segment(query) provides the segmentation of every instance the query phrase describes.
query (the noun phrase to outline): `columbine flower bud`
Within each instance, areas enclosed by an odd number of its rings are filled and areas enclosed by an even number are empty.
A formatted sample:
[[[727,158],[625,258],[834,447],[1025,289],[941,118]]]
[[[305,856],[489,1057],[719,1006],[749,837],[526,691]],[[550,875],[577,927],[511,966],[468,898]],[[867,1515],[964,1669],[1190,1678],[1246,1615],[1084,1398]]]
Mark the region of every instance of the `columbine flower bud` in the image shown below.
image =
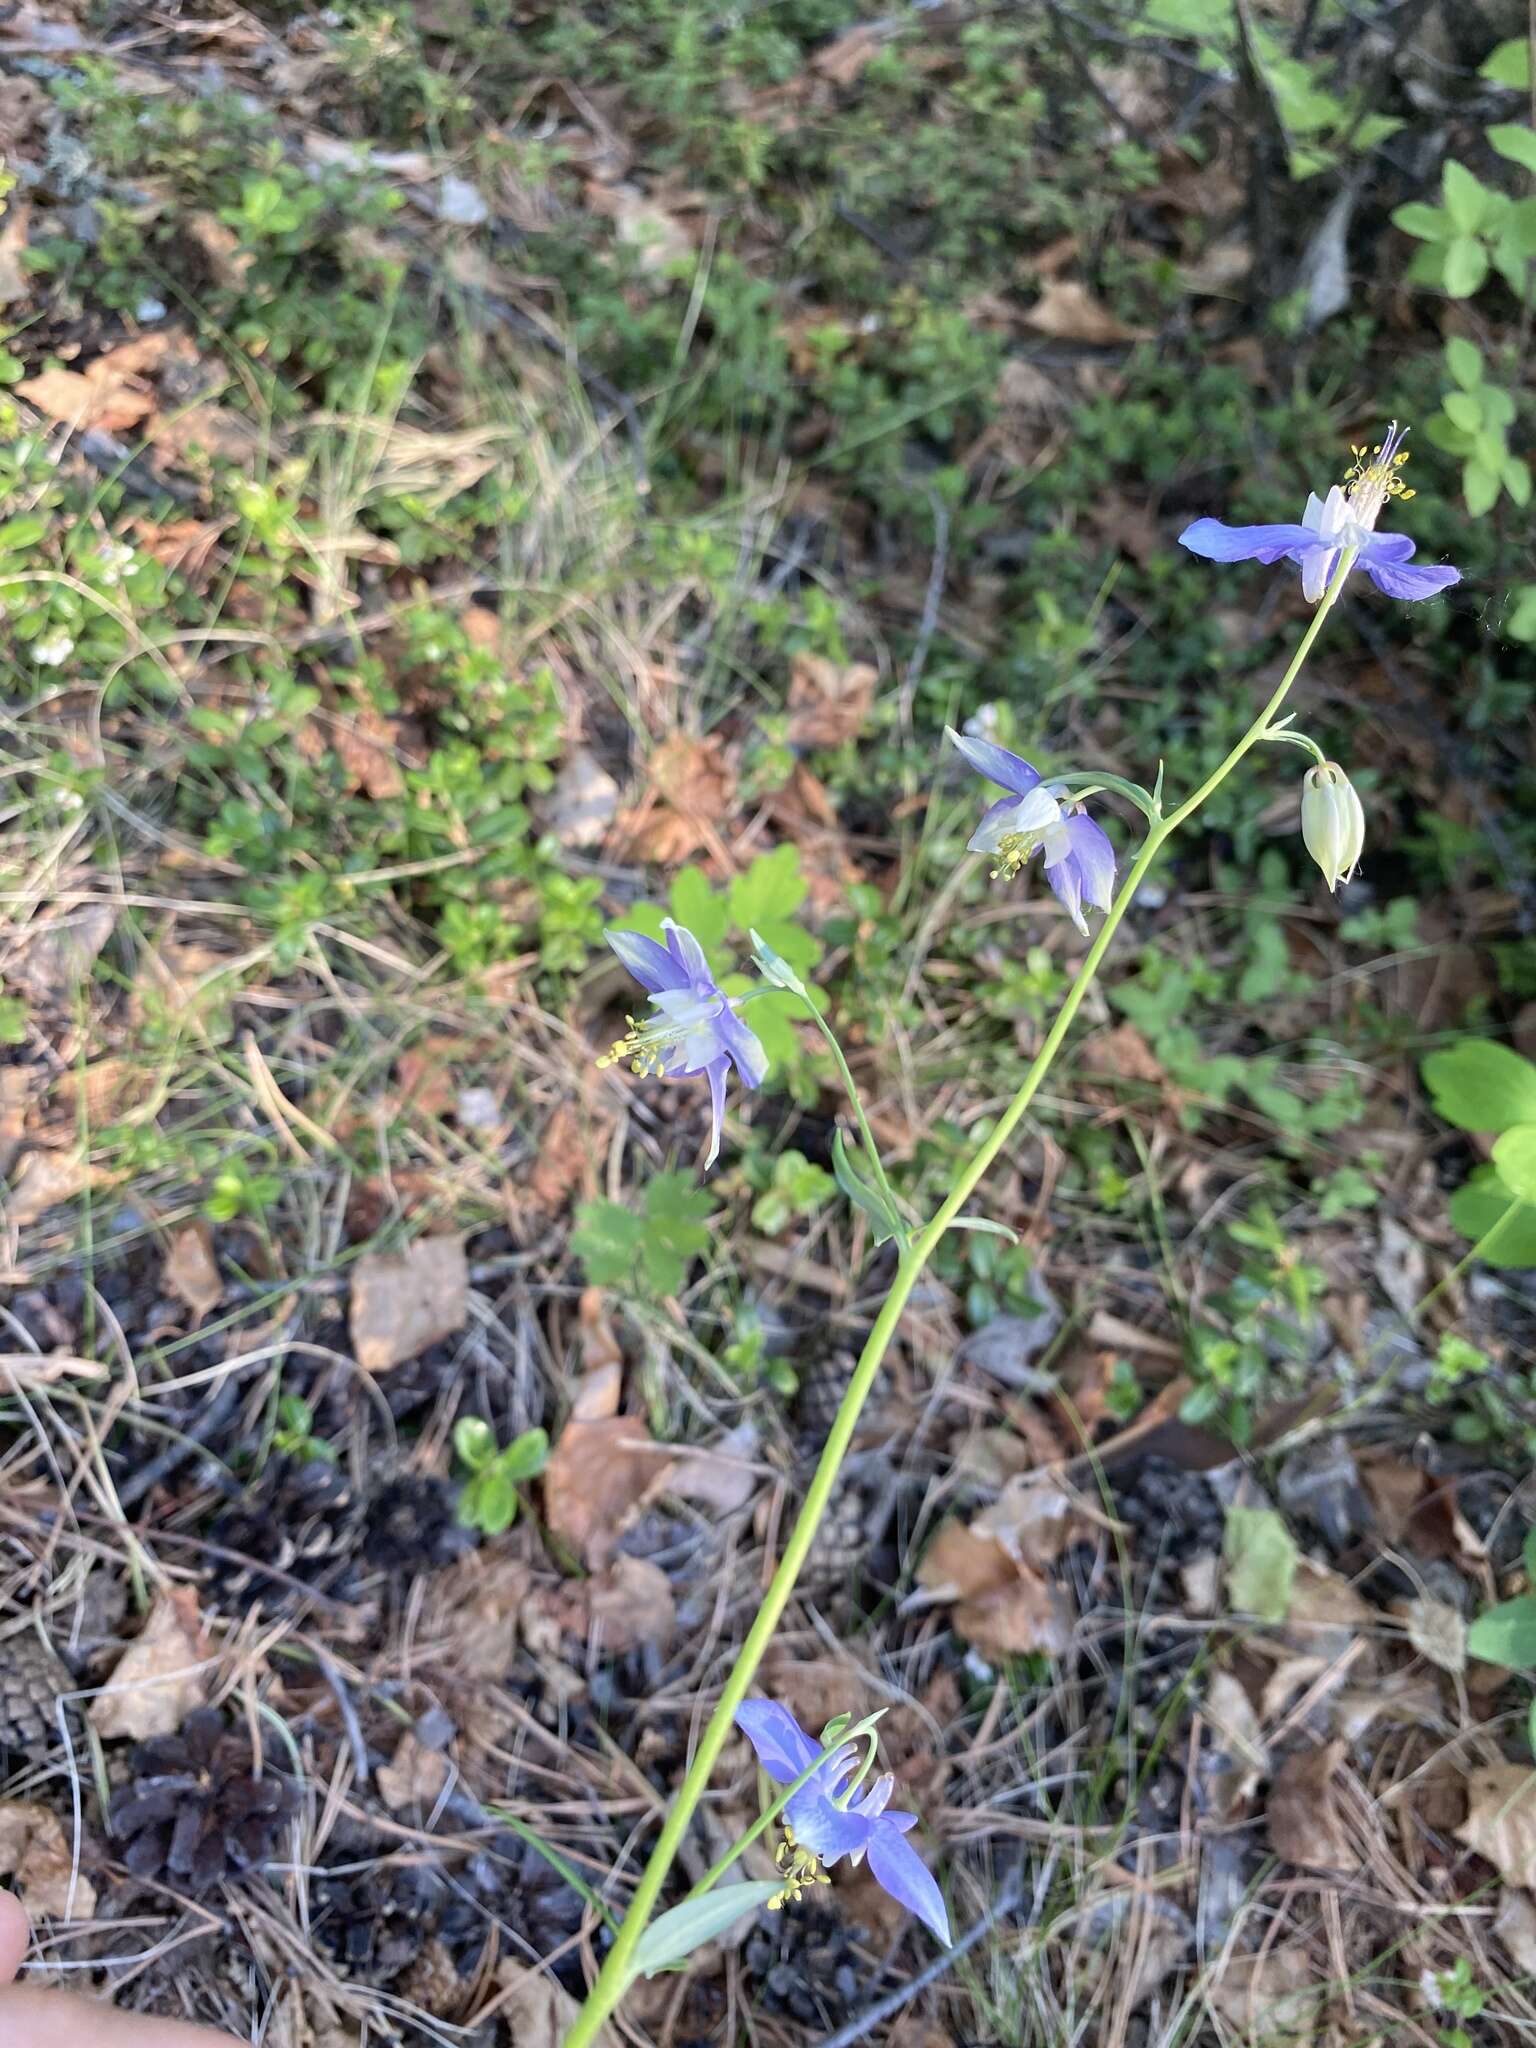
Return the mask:
[[[1364,813],[1358,796],[1344,770],[1335,762],[1326,762],[1306,770],[1301,808],[1301,829],[1306,848],[1318,864],[1331,891],[1336,891],[1341,883],[1350,879],[1360,858],[1364,839]]]

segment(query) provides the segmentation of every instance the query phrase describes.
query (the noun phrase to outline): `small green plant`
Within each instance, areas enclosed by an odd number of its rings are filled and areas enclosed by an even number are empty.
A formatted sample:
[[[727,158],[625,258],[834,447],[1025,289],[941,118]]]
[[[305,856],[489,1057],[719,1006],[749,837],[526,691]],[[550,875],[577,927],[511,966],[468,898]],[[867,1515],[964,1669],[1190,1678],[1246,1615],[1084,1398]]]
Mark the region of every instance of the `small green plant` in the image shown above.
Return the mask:
[[[799,1378],[787,1359],[772,1355],[769,1350],[769,1327],[756,1303],[746,1301],[735,1314],[730,1341],[722,1348],[721,1361],[735,1378],[747,1386],[765,1384],[782,1398],[790,1400],[798,1389]]]
[[[715,1203],[689,1173],[673,1171],[657,1174],[646,1186],[641,1211],[604,1199],[580,1205],[571,1244],[593,1284],[645,1296],[672,1295],[681,1288],[692,1260],[709,1246]]]
[[[1536,1064],[1494,1040],[1468,1039],[1428,1055],[1422,1063],[1423,1078],[1439,1115],[1462,1130],[1495,1135],[1491,1163],[1477,1168],[1450,1201],[1450,1221],[1473,1242],[1476,1257],[1498,1268],[1536,1266]]]
[[[273,1440],[274,1447],[279,1453],[302,1462],[336,1463],[337,1453],[332,1445],[314,1435],[314,1413],[308,1402],[298,1395],[284,1394],[278,1401]]]
[[[763,1175],[764,1161],[753,1162],[753,1183],[763,1187],[751,1209],[751,1224],[766,1235],[778,1235],[795,1221],[812,1216],[832,1194],[836,1185],[834,1177],[795,1149],[788,1149],[775,1158],[764,1186]]]
[[[1196,1324],[1191,1334],[1189,1370],[1196,1383],[1179,1410],[1186,1422],[1219,1425],[1238,1446],[1250,1442],[1258,1404],[1277,1368],[1288,1360],[1305,1361],[1313,1351],[1318,1301],[1327,1283],[1322,1268],[1298,1256],[1278,1221],[1267,1205],[1256,1204],[1245,1220],[1228,1226],[1227,1237],[1246,1254],[1230,1285],[1209,1297],[1207,1304],[1215,1319]]]
[[[280,1199],[285,1186],[281,1174],[255,1169],[243,1155],[235,1154],[215,1171],[209,1193],[204,1204],[204,1213],[214,1222],[229,1223],[243,1216],[260,1217]]]
[[[466,1416],[457,1421],[453,1435],[456,1454],[469,1473],[457,1504],[460,1525],[493,1536],[504,1533],[516,1519],[519,1508],[518,1486],[542,1473],[548,1457],[548,1435],[541,1427],[527,1430],[500,1449],[490,1425],[481,1418]]]
[[[1462,490],[1469,513],[1480,517],[1491,510],[1503,491],[1522,509],[1530,503],[1533,482],[1528,462],[1510,452],[1507,435],[1518,414],[1515,397],[1500,385],[1486,380],[1482,353],[1465,337],[1453,337],[1446,345],[1444,357],[1455,387],[1442,394],[1442,410],[1426,421],[1425,432],[1435,445],[1462,459]]]
[[[1465,300],[1477,292],[1495,269],[1518,299],[1525,299],[1530,288],[1532,259],[1536,257],[1536,199],[1516,199],[1483,183],[1465,164],[1448,159],[1442,167],[1441,206],[1415,200],[1398,207],[1391,216],[1395,225],[1425,245],[1414,258],[1408,271],[1409,281],[1442,289],[1452,298]],[[1536,135],[1527,127],[1515,123],[1495,125],[1486,132],[1489,143],[1499,154],[1529,170],[1536,169]]]
[[[1461,1955],[1450,1968],[1434,1974],[1434,1998],[1441,2009],[1461,2020],[1472,2020],[1482,2014],[1487,2003],[1487,1991],[1474,1981],[1470,1959]],[[1473,2037],[1463,2025],[1439,2029],[1439,2038],[1444,2048],[1473,2048]]]

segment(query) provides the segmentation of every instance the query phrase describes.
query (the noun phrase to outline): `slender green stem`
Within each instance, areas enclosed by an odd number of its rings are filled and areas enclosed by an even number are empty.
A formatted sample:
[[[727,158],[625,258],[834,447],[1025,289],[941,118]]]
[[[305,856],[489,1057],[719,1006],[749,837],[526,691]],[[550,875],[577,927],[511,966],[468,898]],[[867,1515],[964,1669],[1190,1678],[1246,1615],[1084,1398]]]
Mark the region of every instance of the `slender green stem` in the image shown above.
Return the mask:
[[[756,1673],[791,1596],[851,1444],[857,1421],[913,1289],[939,1242],[1023,1119],[1046,1077],[1141,884],[1168,838],[1194,814],[1264,736],[1302,669],[1354,561],[1354,550],[1345,550],[1288,667],[1259,716],[1196,791],[1165,818],[1152,825],[1017,1093],[964,1167],[938,1211],[903,1250],[889,1293],[878,1313],[832,1425],[800,1511],[775,1571],[630,1901],[623,1925],[566,2040],[565,2048],[588,2048],[629,1982],[632,1955],[660,1897],[665,1880]]]
[[[889,1207],[893,1220],[902,1218],[904,1212],[891,1189],[861,1097],[850,1068],[837,1037],[816,1005],[807,995],[801,999],[832,1054],[857,1121],[863,1145],[879,1190]]]

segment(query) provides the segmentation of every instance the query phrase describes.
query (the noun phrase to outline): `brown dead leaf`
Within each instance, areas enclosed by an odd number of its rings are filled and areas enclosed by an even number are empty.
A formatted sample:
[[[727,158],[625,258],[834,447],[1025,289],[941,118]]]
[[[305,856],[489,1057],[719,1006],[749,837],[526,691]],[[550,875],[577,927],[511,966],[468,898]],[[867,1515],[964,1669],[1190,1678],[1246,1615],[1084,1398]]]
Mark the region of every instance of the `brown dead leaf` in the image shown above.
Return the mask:
[[[502,2022],[509,2048],[561,2048],[581,2007],[550,1973],[507,1959],[498,1964],[495,1974],[500,1990],[495,2006]],[[619,2048],[614,2030],[605,2022],[594,2036],[594,2048]]]
[[[617,241],[635,250],[640,270],[648,274],[664,273],[670,268],[691,261],[694,254],[694,240],[677,216],[659,197],[630,182],[609,182],[598,179],[586,184],[587,206],[613,220]]]
[[[168,930],[142,955],[129,1006],[130,1021],[137,1025],[145,1022],[182,1017],[192,1013],[212,992],[211,985],[228,962],[226,954],[197,939],[178,939]]]
[[[1012,1563],[995,1539],[978,1533],[957,1518],[944,1523],[926,1549],[915,1573],[919,1584],[943,1599],[969,1600],[1007,1585],[1013,1576]]]
[[[196,1222],[180,1229],[174,1235],[162,1269],[162,1285],[193,1312],[195,1328],[219,1303],[224,1295],[224,1281],[214,1253],[211,1229],[206,1222]]]
[[[29,929],[19,963],[11,972],[11,980],[36,1003],[55,1007],[73,1000],[115,928],[117,912],[113,904],[99,900],[61,914]]]
[[[1018,1565],[1014,1582],[954,1607],[953,1622],[958,1635],[987,1657],[999,1660],[1009,1656],[1040,1653],[1050,1657],[1064,1657],[1072,1646],[1073,1620],[1066,1596],[1025,1565]]]
[[[641,801],[618,815],[617,826],[633,857],[666,865],[679,863],[714,844],[731,811],[735,793],[735,781],[725,761],[722,743],[715,737],[699,740],[678,732],[663,742],[649,758],[647,791]]]
[[[1470,1771],[1466,1777],[1468,1808],[1466,1819],[1455,1831],[1460,1840],[1496,1867],[1507,1884],[1529,1888],[1536,1887],[1536,1772],[1521,1764],[1501,1763]]]
[[[168,569],[177,571],[196,589],[205,587],[214,566],[214,555],[225,524],[219,519],[203,520],[189,518],[162,523],[139,518],[131,522],[134,535],[141,549]]]
[[[1090,1074],[1162,1087],[1166,1082],[1166,1072],[1143,1034],[1129,1023],[1122,1023],[1110,1029],[1096,1033],[1084,1043],[1078,1056],[1084,1071]]]
[[[14,389],[47,417],[79,431],[95,430],[118,434],[144,420],[155,408],[154,392],[138,380],[103,380],[62,368],[53,368],[20,382]]]
[[[390,1811],[431,1811],[440,1797],[451,1773],[450,1761],[439,1751],[428,1748],[408,1729],[402,1736],[390,1763],[377,1768],[375,1779],[381,1798]]]
[[[15,1174],[5,1206],[10,1223],[19,1229],[35,1222],[50,1209],[73,1198],[87,1188],[101,1183],[102,1172],[88,1164],[77,1149],[67,1152],[32,1151],[24,1156]]]
[[[836,86],[845,89],[853,85],[887,41],[891,32],[889,26],[880,22],[865,22],[845,30],[815,53],[811,60],[811,69]]]
[[[1467,1664],[1467,1624],[1461,1613],[1449,1603],[1425,1595],[1406,1603],[1403,1611],[1409,1642],[1418,1653],[1439,1668],[1455,1675],[1464,1674]]]
[[[0,223],[0,309],[28,297],[34,286],[20,259],[27,248],[31,209],[29,201],[13,198]],[[29,79],[8,80],[0,79],[0,134],[6,126],[7,86],[19,85],[38,90]],[[11,151],[0,145],[0,156],[9,156]]]
[[[840,664],[810,652],[794,656],[788,697],[789,721],[786,735],[791,746],[803,748],[834,747],[856,738],[865,727],[878,681],[878,669],[867,663]]]
[[[90,1881],[74,1873],[74,1862],[61,1820],[52,1810],[40,1804],[17,1801],[0,1804],[0,1877],[11,1880],[32,1918],[89,1920],[96,1911],[97,1895]]]
[[[148,1084],[141,1066],[128,1057],[108,1056],[60,1074],[54,1083],[52,1113],[66,1117],[71,1131],[77,1128],[81,1116],[91,1128],[114,1120],[129,1104],[130,1095],[137,1089],[147,1092]]]
[[[190,463],[197,457],[241,465],[254,463],[263,456],[262,427],[246,416],[207,399],[157,416],[147,435],[154,448],[175,462]]]
[[[1008,1555],[1038,1569],[1054,1563],[1097,1522],[1104,1523],[1106,1518],[1088,1513],[1075,1497],[1045,1479],[1021,1473],[1007,1481],[997,1501],[978,1514],[970,1526],[974,1534],[994,1539]]]
[[[454,1669],[466,1679],[495,1683],[505,1677],[514,1655],[519,1618],[533,1580],[528,1566],[517,1558],[483,1549],[458,1560],[448,1572],[438,1576],[432,1596],[433,1633],[440,1634],[451,1656]]]
[[[418,1237],[399,1252],[364,1254],[354,1270],[350,1311],[351,1338],[357,1362],[369,1373],[385,1372],[463,1328],[468,1316],[468,1268],[462,1236]]]
[[[1300,1943],[1272,1945],[1256,1955],[1228,1954],[1209,1985],[1210,2002],[1246,2044],[1287,2044],[1287,2048],[1303,2048],[1315,2038],[1327,1987],[1307,1948]]]
[[[454,1066],[465,1058],[467,1049],[463,1039],[451,1033],[434,1031],[398,1055],[394,1064],[402,1099],[401,1107],[428,1118],[443,1118],[454,1114],[457,1096]]]
[[[1212,1674],[1206,1688],[1201,1714],[1212,1731],[1215,1744],[1226,1760],[1226,1767],[1210,1779],[1213,1814],[1224,1822],[1236,1818],[1245,1808],[1269,1766],[1268,1753],[1249,1694],[1232,1672],[1218,1671]]]
[[[406,784],[398,755],[400,740],[400,723],[365,705],[346,717],[338,717],[329,725],[327,736],[344,770],[346,794],[360,791],[375,801],[390,801],[403,793]]]
[[[601,1568],[612,1556],[627,1523],[666,1462],[651,1452],[652,1436],[643,1418],[622,1415],[598,1421],[569,1420],[553,1447],[543,1478],[546,1521],[550,1532],[573,1551],[591,1570]]]
[[[590,1286],[582,1291],[578,1303],[578,1344],[583,1374],[611,1373],[623,1365],[623,1353],[601,1288]],[[618,1405],[616,1396],[600,1408],[582,1400],[578,1393],[575,1412],[582,1421],[602,1419],[617,1413]]]
[[[760,1482],[752,1462],[757,1451],[758,1437],[755,1424],[749,1417],[711,1445],[684,1455],[655,1490],[700,1505],[716,1516],[728,1515],[747,1505]]]
[[[594,1163],[594,1150],[600,1155],[601,1131],[593,1131],[589,1122],[585,1124],[574,1105],[568,1101],[559,1106],[542,1133],[525,1192],[529,1200],[541,1215],[554,1215],[574,1193],[583,1188]]]
[[[584,1583],[589,1631],[598,1637],[600,1654],[621,1655],[646,1646],[667,1647],[676,1631],[676,1611],[671,1585],[664,1571],[651,1561],[622,1554]]]
[[[52,105],[49,95],[34,79],[20,74],[9,74],[0,78],[0,157],[14,163],[22,147],[41,126]],[[10,209],[15,212],[21,203],[13,195]]]
[[[194,212],[185,217],[186,234],[203,256],[213,282],[230,289],[239,289],[255,258],[255,249],[243,247],[238,235],[232,227],[210,212]]]
[[[195,1593],[189,1587],[177,1587],[159,1595],[140,1633],[120,1658],[108,1686],[93,1700],[88,1714],[92,1725],[104,1740],[122,1737],[143,1740],[176,1732],[189,1713],[205,1701],[207,1676],[200,1667],[208,1654]]]
[[[1305,1868],[1338,1872],[1356,1871],[1363,1859],[1344,1826],[1334,1780],[1348,1748],[1342,1738],[1336,1738],[1288,1758],[1271,1783],[1267,1804],[1267,1821],[1271,1848],[1282,1861]]]
[[[1103,345],[1125,343],[1147,338],[1145,329],[1128,327],[1078,280],[1054,278],[1047,282],[1035,304],[1022,316],[1026,325],[1053,338]]]
[[[1529,1891],[1512,1889],[1505,1892],[1493,1925],[1493,1930],[1521,1973],[1528,1977],[1536,1977],[1536,1902]]]
[[[569,1421],[584,1424],[610,1420],[618,1415],[622,1385],[622,1359],[611,1359],[583,1372],[575,1384]]]
[[[1338,1734],[1354,1749],[1374,1722],[1382,1718],[1416,1728],[1431,1729],[1438,1727],[1443,1718],[1437,1682],[1430,1673],[1395,1672],[1364,1686],[1342,1689],[1331,1702],[1332,1722]]]
[[[549,825],[562,845],[572,849],[590,848],[602,844],[619,804],[619,785],[587,747],[575,747],[566,755],[544,809]]]

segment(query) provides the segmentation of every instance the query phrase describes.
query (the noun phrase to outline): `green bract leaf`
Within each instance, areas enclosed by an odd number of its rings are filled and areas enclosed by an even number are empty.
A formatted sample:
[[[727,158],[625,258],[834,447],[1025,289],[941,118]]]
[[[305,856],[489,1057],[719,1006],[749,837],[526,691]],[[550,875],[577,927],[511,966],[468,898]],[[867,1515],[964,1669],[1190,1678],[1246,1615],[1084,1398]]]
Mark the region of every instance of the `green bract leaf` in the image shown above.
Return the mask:
[[[1481,65],[1479,75],[1493,84],[1517,90],[1530,90],[1530,47],[1528,38],[1523,36],[1500,42]]]
[[[716,1938],[742,1916],[765,1905],[783,1888],[779,1882],[766,1880],[723,1885],[694,1899],[689,1899],[659,1916],[647,1927],[633,1953],[632,1968],[634,1974],[649,1977],[677,1963],[701,1945]]]
[[[1517,123],[1491,125],[1485,132],[1487,140],[1500,155],[1536,173],[1536,134],[1529,125]]]
[[[1472,296],[1487,278],[1490,257],[1482,242],[1468,234],[1460,234],[1446,245],[1444,272],[1444,286],[1449,296],[1460,299]]]
[[[1447,1121],[1470,1131],[1499,1133],[1519,1124],[1536,1124],[1536,1064],[1495,1040],[1469,1039],[1427,1055],[1420,1068],[1437,1112]]]
[[[1511,1197],[1492,1167],[1479,1168],[1451,1198],[1449,1205],[1450,1222],[1462,1235],[1480,1245],[1479,1259],[1495,1268],[1526,1268],[1536,1266],[1536,1207],[1511,1202]]]
[[[905,1236],[905,1228],[901,1219],[894,1215],[883,1195],[873,1183],[865,1179],[853,1163],[848,1143],[841,1129],[834,1131],[832,1146],[834,1174],[839,1186],[850,1201],[872,1224],[877,1245]]]
[[[1468,1630],[1467,1649],[1471,1656],[1493,1664],[1516,1670],[1536,1668],[1536,1595],[1528,1594],[1496,1606],[1475,1619]]]
[[[1408,202],[1392,211],[1391,220],[1402,231],[1418,239],[1431,243],[1447,241],[1456,233],[1455,224],[1446,209],[1434,207],[1422,202]]]
[[[1532,492],[1532,476],[1529,464],[1524,459],[1512,456],[1506,461],[1502,474],[1504,488],[1512,500],[1522,509],[1530,503]]]
[[[961,1215],[952,1219],[947,1228],[981,1234],[999,1236],[1014,1244],[1021,1242],[1019,1234],[1011,1228],[990,1219]]]
[[[1467,433],[1474,433],[1482,426],[1483,410],[1477,397],[1464,390],[1458,390],[1445,393],[1442,403],[1445,414],[1457,428]]]
[[[1494,1144],[1492,1159],[1498,1178],[1509,1193],[1524,1203],[1536,1206],[1536,1123],[1514,1127],[1504,1132]]]
[[[749,934],[758,966],[765,979],[796,995],[805,997],[807,993],[804,983],[785,959],[754,929],[749,929]]]
[[[1272,1624],[1283,1620],[1288,1610],[1298,1558],[1298,1549],[1281,1516],[1272,1510],[1234,1507],[1228,1510],[1224,1541],[1227,1595],[1230,1608]]]
[[[1475,391],[1482,381],[1483,367],[1481,353],[1473,343],[1463,337],[1457,336],[1447,341],[1445,348],[1447,367],[1454,380],[1467,392]]]

